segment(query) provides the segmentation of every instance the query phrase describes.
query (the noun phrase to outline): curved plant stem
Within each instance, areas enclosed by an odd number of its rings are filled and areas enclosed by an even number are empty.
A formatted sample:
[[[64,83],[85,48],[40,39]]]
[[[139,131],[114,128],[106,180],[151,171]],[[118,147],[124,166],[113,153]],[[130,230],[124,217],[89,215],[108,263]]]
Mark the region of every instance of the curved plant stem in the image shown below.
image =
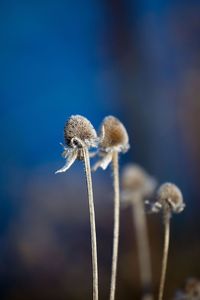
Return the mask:
[[[116,285],[117,269],[118,254],[119,234],[120,213],[120,209],[119,188],[119,171],[118,156],[118,152],[114,150],[113,155],[112,161],[113,167],[114,187],[114,222],[113,241],[113,245],[112,266],[111,278],[110,295],[110,300],[114,300],[115,298]]]
[[[164,243],[163,254],[162,267],[160,283],[158,300],[162,300],[163,298],[164,288],[166,276],[167,263],[168,259],[169,246],[170,232],[170,213],[169,211],[165,209],[164,214],[164,225],[165,229],[164,236]]]
[[[93,300],[98,300],[98,271],[97,252],[96,232],[95,217],[94,203],[93,196],[93,192],[92,183],[91,172],[89,154],[88,150],[85,146],[83,149],[84,160],[85,166],[85,170],[87,182],[88,197],[89,205],[90,222],[91,230],[91,238],[92,258],[93,278]]]
[[[133,217],[136,233],[137,244],[138,250],[139,262],[140,274],[141,282],[143,290],[143,297],[145,300],[148,294],[148,299],[153,299],[153,296],[151,291],[152,285],[152,279],[151,264],[150,253],[148,236],[146,218],[144,210],[144,207],[143,200],[138,194],[137,199],[134,200],[133,205]]]

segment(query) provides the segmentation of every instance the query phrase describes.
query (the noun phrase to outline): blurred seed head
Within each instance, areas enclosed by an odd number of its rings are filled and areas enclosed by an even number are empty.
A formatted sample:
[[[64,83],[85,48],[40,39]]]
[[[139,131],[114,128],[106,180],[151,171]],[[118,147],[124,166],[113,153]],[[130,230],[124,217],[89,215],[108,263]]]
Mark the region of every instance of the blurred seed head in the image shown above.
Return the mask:
[[[166,208],[175,213],[179,213],[184,209],[185,205],[184,203],[182,194],[180,190],[175,184],[170,183],[166,183],[161,185],[157,193],[157,204],[160,204],[162,208]]]
[[[72,115],[67,121],[64,128],[64,135],[65,143],[70,147],[74,148],[79,147],[77,148],[82,148],[82,143],[83,143],[88,147],[93,147],[97,146],[97,142],[98,140],[96,132],[89,120],[82,116],[78,115]]]
[[[105,117],[101,125],[100,132],[100,141],[99,146],[102,151],[110,152],[110,151],[114,150],[125,152],[129,149],[129,141],[128,134],[124,126],[117,118],[112,116]]]
[[[134,164],[129,164],[123,169],[122,174],[122,188],[124,191],[128,191],[138,193],[143,197],[150,197],[153,193],[156,187],[157,182],[154,178],[147,174],[147,173],[143,168],[138,165]]]
[[[194,278],[191,278],[187,279],[185,284],[184,289],[177,292],[175,298],[174,296],[174,300],[200,300],[200,281],[198,279]]]
[[[186,281],[185,288],[185,292],[188,296],[189,295],[195,299],[200,299],[200,281],[198,279],[194,278],[190,278]]]

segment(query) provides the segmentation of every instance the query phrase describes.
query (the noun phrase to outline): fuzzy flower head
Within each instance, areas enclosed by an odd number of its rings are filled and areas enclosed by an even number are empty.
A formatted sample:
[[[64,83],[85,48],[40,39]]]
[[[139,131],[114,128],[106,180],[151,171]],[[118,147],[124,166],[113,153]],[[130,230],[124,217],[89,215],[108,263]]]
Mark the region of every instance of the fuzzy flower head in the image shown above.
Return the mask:
[[[121,198],[125,205],[126,204],[131,203],[139,198],[142,199],[152,196],[155,190],[157,183],[157,181],[151,176],[141,167],[139,165],[133,164],[129,164],[123,169],[122,176],[122,196]]]
[[[95,147],[97,144],[97,135],[95,130],[89,120],[82,116],[78,115],[74,115],[69,118],[66,123],[64,129],[64,136],[65,142],[68,147],[77,148],[75,147],[81,148],[83,147],[83,143],[84,143],[86,147],[90,148],[91,147]]]
[[[126,152],[129,148],[129,140],[127,132],[124,126],[117,118],[112,116],[108,116],[103,120],[100,131],[101,132],[100,137],[100,141],[99,146],[102,151],[110,152],[111,151],[116,150],[119,152]]]
[[[64,149],[64,151],[62,155],[66,160],[66,164],[62,168],[55,172],[58,173],[65,172],[73,164],[76,159],[82,160],[83,158],[83,148],[86,148],[97,147],[98,143],[98,138],[95,130],[90,121],[85,118],[85,117],[78,115],[72,115],[67,121],[64,127],[64,139],[66,146],[62,145]]]
[[[153,204],[152,209],[153,212],[157,212],[161,210],[162,209],[167,210],[170,212],[174,213],[178,213],[182,212],[185,206],[185,204],[183,200],[183,196],[180,190],[175,184],[170,183],[166,183],[161,185],[157,193],[157,199],[155,203]]]
[[[174,300],[200,300],[200,281],[198,279],[194,278],[191,278],[187,279],[184,289],[177,292],[175,297]]]
[[[95,170],[99,167],[100,167],[105,170],[111,161],[112,159],[112,155],[114,151],[121,152],[125,153],[129,148],[129,139],[128,134],[123,124],[115,117],[111,116],[106,116],[101,124],[100,131],[99,152],[99,156],[103,158],[95,165],[93,169]]]

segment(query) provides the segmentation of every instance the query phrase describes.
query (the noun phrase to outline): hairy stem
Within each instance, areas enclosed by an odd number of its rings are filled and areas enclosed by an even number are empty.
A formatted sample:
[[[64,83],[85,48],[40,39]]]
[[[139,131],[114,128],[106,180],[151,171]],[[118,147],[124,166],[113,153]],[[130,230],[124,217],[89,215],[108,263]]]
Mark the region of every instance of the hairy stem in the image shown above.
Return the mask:
[[[88,149],[84,146],[83,151],[84,157],[85,169],[87,184],[88,195],[89,209],[90,218],[91,234],[91,238],[92,258],[93,280],[93,300],[98,300],[98,271],[97,252],[96,232],[95,217],[95,213],[93,195],[92,181],[91,174],[90,162]]]
[[[140,275],[143,291],[143,297],[145,300],[148,294],[148,299],[153,299],[152,290],[151,292],[152,286],[152,279],[151,264],[150,253],[148,236],[146,218],[145,214],[144,209],[143,199],[138,195],[134,202],[133,203],[133,217],[136,233],[139,261]]]
[[[166,210],[164,212],[164,225],[165,229],[164,236],[164,243],[163,254],[162,267],[160,283],[158,300],[162,300],[163,298],[164,288],[166,276],[167,265],[169,248],[170,230],[170,212]]]
[[[119,188],[119,170],[118,157],[118,153],[116,150],[113,154],[112,162],[113,166],[114,187],[114,222],[113,241],[113,245],[112,266],[111,277],[110,296],[110,300],[114,300],[115,298],[116,285],[117,269],[118,254],[119,234],[120,213],[120,209]]]

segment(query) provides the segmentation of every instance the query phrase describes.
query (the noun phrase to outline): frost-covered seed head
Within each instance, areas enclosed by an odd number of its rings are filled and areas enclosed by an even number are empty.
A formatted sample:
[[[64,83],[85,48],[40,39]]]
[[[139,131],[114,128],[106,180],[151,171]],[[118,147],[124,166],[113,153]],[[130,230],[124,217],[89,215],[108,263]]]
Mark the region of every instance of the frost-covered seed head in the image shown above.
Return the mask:
[[[97,135],[95,130],[89,120],[82,116],[78,115],[72,115],[68,120],[65,125],[64,130],[64,135],[65,143],[70,147],[77,147],[81,148],[83,146],[76,140],[79,140],[84,143],[87,147],[91,147],[96,146],[97,140]]]
[[[109,116],[105,118],[104,119],[101,126],[101,136],[99,146],[101,150],[106,151],[112,151],[112,149],[115,149],[119,151],[125,152],[128,150],[129,146],[129,140],[127,132],[123,124],[116,118],[112,116]]]
[[[181,192],[179,188],[174,184],[170,183],[164,183],[166,184],[162,184],[159,189],[157,195],[157,200],[161,205],[163,208],[167,208],[171,210],[173,212],[178,213],[182,211],[184,209],[185,205],[183,201],[183,197]]]
[[[141,194],[141,195],[145,197],[150,196],[152,195],[155,189],[156,185],[156,180],[147,174],[145,170],[139,166],[135,164],[128,164],[124,169],[122,173],[122,187],[124,191],[136,192]]]

